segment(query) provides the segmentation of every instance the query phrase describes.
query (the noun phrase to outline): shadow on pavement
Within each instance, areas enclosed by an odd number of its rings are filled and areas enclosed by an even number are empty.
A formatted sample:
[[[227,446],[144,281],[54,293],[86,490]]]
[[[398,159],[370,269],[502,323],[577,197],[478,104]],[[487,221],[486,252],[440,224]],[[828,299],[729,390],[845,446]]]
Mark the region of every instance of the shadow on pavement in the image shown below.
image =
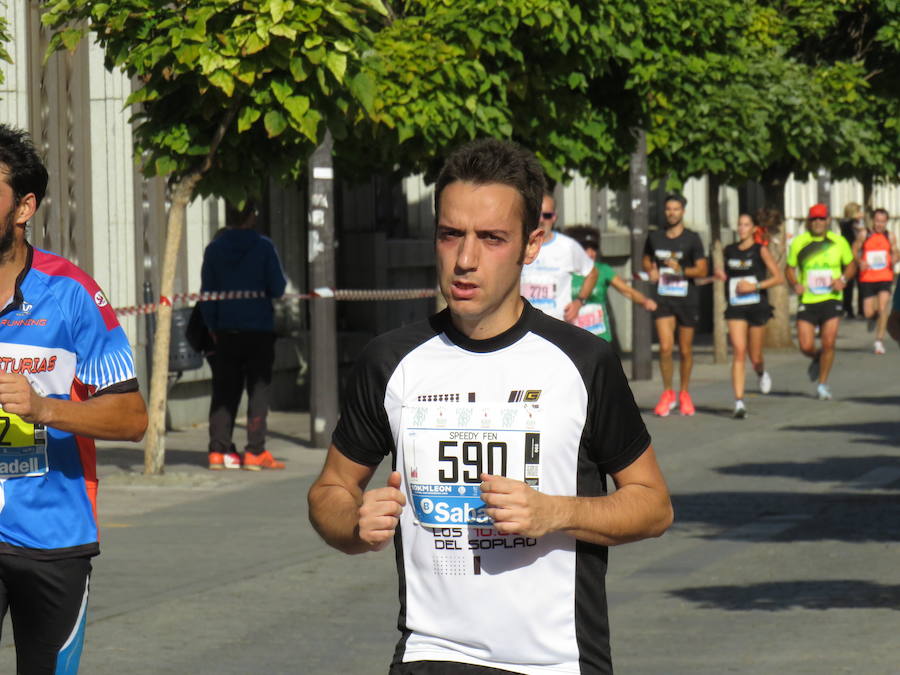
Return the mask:
[[[718,529],[715,533],[698,535],[705,539],[784,543],[802,541],[813,542],[831,540],[847,542],[900,542],[900,493],[884,495],[855,494],[846,492],[817,495],[782,492],[711,492],[703,493],[673,495],[676,526],[701,525]],[[796,518],[796,524],[787,523],[783,528],[776,528],[767,535],[765,529],[753,528],[754,524],[776,521],[782,518]]]
[[[793,431],[825,433],[835,432],[845,434],[859,434],[860,438],[850,440],[855,443],[873,443],[885,445],[892,447],[900,447],[900,420],[896,421],[874,422],[875,421],[849,424],[821,425],[793,425],[781,427],[780,430],[787,431]]]
[[[900,396],[861,396],[857,397],[852,397],[844,399],[845,401],[850,402],[879,405],[900,406]]]
[[[735,611],[781,611],[793,609],[825,610],[832,609],[887,609],[900,610],[900,585],[884,585],[866,581],[848,579],[844,580],[803,581],[786,581],[741,585],[686,588],[670,592],[674,596],[697,604],[704,609],[721,609]]]
[[[137,447],[135,448],[99,448],[97,452],[97,464],[103,466],[115,466],[128,472],[136,465],[144,465],[144,448]],[[207,454],[204,447],[198,451],[166,449],[165,456],[166,465],[170,467],[177,465],[186,465],[207,467]]]
[[[864,457],[831,457],[809,462],[774,462],[744,463],[720,467],[715,470],[722,474],[744,476],[778,476],[792,478],[809,482],[842,482],[850,481],[871,471],[887,467],[900,467],[900,457],[889,455],[875,455]]]

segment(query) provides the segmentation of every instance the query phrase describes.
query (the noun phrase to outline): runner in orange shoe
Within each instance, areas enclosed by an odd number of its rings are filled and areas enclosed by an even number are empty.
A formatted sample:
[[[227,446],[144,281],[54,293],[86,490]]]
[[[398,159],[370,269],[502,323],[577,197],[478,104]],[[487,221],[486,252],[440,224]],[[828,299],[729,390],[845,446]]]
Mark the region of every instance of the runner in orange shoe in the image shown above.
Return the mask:
[[[659,361],[664,390],[654,412],[660,416],[667,416],[677,405],[682,415],[694,415],[695,409],[688,390],[693,361],[692,348],[695,329],[699,322],[699,295],[695,283],[696,279],[706,277],[708,273],[708,263],[700,237],[696,232],[686,229],[683,221],[686,199],[679,194],[671,194],[665,200],[666,229],[649,232],[643,257],[643,267],[656,287],[655,300],[657,307],[653,314],[659,342]],[[673,387],[673,356],[676,328],[680,355],[680,392],[677,397]]]

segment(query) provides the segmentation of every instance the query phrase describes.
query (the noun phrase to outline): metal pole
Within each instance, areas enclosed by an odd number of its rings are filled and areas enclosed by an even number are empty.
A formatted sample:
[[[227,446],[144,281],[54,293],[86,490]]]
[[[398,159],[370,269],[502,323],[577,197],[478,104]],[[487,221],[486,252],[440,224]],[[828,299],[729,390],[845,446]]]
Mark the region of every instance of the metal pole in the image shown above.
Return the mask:
[[[309,164],[309,269],[311,288],[321,296],[310,303],[311,326],[310,331],[310,398],[311,438],[314,447],[328,447],[338,416],[338,386],[336,308],[332,292],[335,286],[334,233],[334,174],[332,156],[333,141],[330,132],[326,132],[324,140],[312,155]]]
[[[637,136],[637,144],[631,159],[629,175],[631,247],[631,259],[633,282],[636,288],[646,295],[650,293],[651,284],[636,278],[642,270],[643,247],[648,228],[649,214],[649,196],[646,139],[646,133],[641,129]],[[632,380],[650,380],[652,373],[652,324],[650,314],[638,305],[633,305],[632,312]]]
[[[149,392],[149,383],[152,379],[153,361],[153,346],[156,327],[156,314],[152,312],[145,315],[146,344],[145,347],[147,390]],[[155,302],[152,284],[150,281],[145,281],[143,285],[143,298],[145,304],[151,304]]]

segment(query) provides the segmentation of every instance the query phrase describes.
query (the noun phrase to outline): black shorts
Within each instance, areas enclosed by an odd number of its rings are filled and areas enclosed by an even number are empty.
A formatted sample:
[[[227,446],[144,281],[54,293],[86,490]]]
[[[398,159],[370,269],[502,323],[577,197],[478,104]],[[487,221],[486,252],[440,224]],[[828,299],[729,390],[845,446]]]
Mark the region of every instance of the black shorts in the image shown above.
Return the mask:
[[[729,306],[724,313],[726,320],[740,320],[747,321],[750,326],[763,326],[773,317],[773,309],[770,305],[757,303],[757,304],[741,306]]]
[[[88,557],[45,561],[35,560],[15,555],[0,554],[0,624],[8,609],[11,615],[17,662],[17,672],[71,674],[77,673],[83,644],[91,563]]]
[[[654,320],[674,316],[676,320],[677,325],[687,327],[698,327],[700,319],[700,310],[699,305],[689,303],[682,299],[677,300],[669,298],[657,297],[655,300],[657,304],[657,308],[652,314]]]
[[[879,282],[859,282],[860,296],[863,299],[875,296],[882,292],[891,293],[893,281],[881,281]]]
[[[415,661],[395,664],[390,667],[389,675],[510,675],[511,671],[455,662],[441,661]]]
[[[798,305],[797,320],[807,322],[816,326],[820,326],[832,318],[843,316],[843,305],[841,301],[831,299],[815,303]]]

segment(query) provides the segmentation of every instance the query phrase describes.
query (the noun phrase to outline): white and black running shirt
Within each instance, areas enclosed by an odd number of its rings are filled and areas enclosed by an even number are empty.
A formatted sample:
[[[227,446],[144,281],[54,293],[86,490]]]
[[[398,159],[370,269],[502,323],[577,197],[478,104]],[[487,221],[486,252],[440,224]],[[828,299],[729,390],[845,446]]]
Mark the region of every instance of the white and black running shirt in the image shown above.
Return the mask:
[[[521,277],[520,289],[521,295],[534,306],[554,318],[563,319],[565,307],[572,302],[572,275],[587,276],[593,269],[593,262],[578,242],[562,233],[553,231],[551,239],[542,244],[537,257],[529,264],[523,266]]]
[[[607,549],[557,532],[538,539],[498,533],[482,509],[478,490],[482,471],[518,479],[549,495],[596,496],[606,495],[606,475],[626,468],[645,451],[651,442],[617,356],[608,343],[584,330],[549,317],[525,303],[521,318],[509,331],[488,340],[471,340],[452,327],[448,311],[376,338],[367,346],[350,380],[333,441],[340,452],[358,463],[374,466],[390,453],[408,499],[395,540],[400,587],[400,638],[394,663],[425,660],[451,661],[499,668],[527,674],[594,674],[612,673],[605,587]]]

